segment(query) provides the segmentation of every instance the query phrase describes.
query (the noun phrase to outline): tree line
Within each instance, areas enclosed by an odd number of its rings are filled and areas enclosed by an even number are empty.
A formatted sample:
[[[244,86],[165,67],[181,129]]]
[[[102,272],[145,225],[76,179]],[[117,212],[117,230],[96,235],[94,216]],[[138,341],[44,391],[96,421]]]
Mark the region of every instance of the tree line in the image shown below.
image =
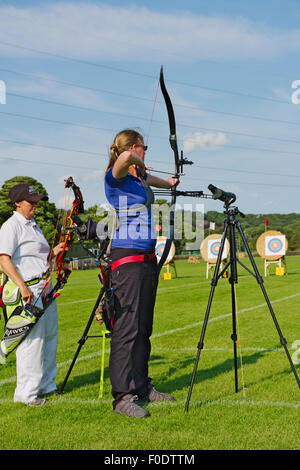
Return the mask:
[[[288,251],[300,251],[300,214],[294,213],[288,214],[245,214],[245,217],[240,217],[241,222],[248,242],[251,250],[256,251],[256,242],[258,238],[266,229],[279,231],[286,236],[288,243]],[[54,241],[55,235],[59,234],[61,225],[60,212],[52,202],[48,201],[40,201],[35,212],[35,220],[42,230],[46,239],[51,246]],[[0,191],[0,226],[12,215],[14,208],[10,205],[9,195],[9,191],[15,184],[24,183],[31,185],[40,193],[48,195],[46,190],[41,183],[30,177],[22,176],[18,176],[5,181]],[[209,211],[204,214],[204,239],[208,234],[217,233],[222,234],[225,216],[222,212]],[[106,214],[97,215],[97,204],[86,209],[84,214],[82,214],[82,219],[86,221],[89,216],[95,221],[101,220]],[[184,238],[179,240],[175,240],[176,251],[184,250],[187,240]],[[192,219],[193,229],[196,229],[196,217],[193,212]],[[210,229],[211,223],[215,224],[214,230]],[[166,203],[166,200],[159,200],[159,204]],[[266,226],[266,218],[268,222]]]

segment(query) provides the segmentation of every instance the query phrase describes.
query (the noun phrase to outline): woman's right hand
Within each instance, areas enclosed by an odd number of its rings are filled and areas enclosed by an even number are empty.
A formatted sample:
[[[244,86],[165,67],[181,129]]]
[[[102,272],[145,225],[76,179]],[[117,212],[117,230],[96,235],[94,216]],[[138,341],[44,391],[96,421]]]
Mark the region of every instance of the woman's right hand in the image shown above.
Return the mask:
[[[33,302],[34,298],[34,296],[33,294],[28,287],[24,284],[20,289],[22,299],[24,303],[25,304]]]
[[[129,150],[126,150],[120,154],[115,164],[114,165],[112,173],[115,178],[118,179],[124,178],[127,174],[131,165],[137,165],[139,168],[142,176],[145,174],[146,168],[143,160],[135,153]]]
[[[12,262],[10,256],[3,253],[0,257],[0,261],[2,269],[7,276],[19,287],[22,299],[24,303],[29,303],[33,302],[34,298],[33,293],[29,290],[24,281],[18,272],[15,266]]]

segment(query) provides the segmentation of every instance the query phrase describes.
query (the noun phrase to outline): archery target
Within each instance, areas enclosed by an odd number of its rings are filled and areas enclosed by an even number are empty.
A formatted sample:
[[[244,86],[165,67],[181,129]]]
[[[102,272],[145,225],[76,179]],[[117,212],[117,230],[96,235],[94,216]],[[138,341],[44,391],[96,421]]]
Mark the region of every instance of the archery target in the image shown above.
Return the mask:
[[[205,262],[213,263],[217,261],[217,257],[220,249],[222,236],[219,234],[211,234],[204,239],[201,244],[200,249],[201,255]],[[223,259],[227,258],[229,251],[229,243],[227,239],[225,241],[224,248],[222,256],[222,260]]]
[[[256,244],[256,248],[259,255],[263,258],[270,261],[279,259],[285,255],[288,249],[288,242],[286,236],[279,231],[268,231],[261,234],[257,240]]]
[[[207,258],[210,260],[216,260],[219,254],[219,253],[221,246],[221,239],[219,240],[208,240],[207,247]],[[227,238],[225,241],[224,249],[222,255],[222,259],[226,258],[228,253]]]
[[[286,251],[285,248],[285,236],[283,235],[279,235],[275,236],[266,236],[265,239],[265,255],[268,256],[278,255],[279,256],[284,256]]]
[[[166,237],[158,237],[157,239],[155,251],[158,263],[160,261],[160,257],[161,258],[165,248],[165,246],[167,239]],[[175,254],[175,246],[173,242],[172,241],[171,248],[164,264],[168,264],[173,258]]]

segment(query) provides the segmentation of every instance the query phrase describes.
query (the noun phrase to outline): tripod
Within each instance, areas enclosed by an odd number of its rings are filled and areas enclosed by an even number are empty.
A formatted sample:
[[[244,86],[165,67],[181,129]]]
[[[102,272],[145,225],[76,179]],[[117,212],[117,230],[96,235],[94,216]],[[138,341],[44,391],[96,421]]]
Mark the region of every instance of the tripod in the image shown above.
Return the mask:
[[[224,205],[226,217],[224,224],[224,230],[222,235],[220,249],[218,255],[215,269],[211,284],[211,289],[205,316],[203,324],[196,358],[188,395],[184,411],[188,411],[193,386],[200,357],[201,351],[204,345],[204,338],[210,311],[214,293],[219,279],[230,265],[230,276],[229,281],[231,285],[232,309],[232,318],[233,332],[230,338],[233,340],[234,358],[235,382],[235,392],[238,392],[237,354],[236,310],[235,289],[235,285],[238,281],[237,262],[250,273],[257,281],[260,286],[280,338],[280,342],[284,349],[299,387],[300,387],[300,381],[287,348],[287,341],[283,336],[264,286],[262,277],[260,275],[251,252],[240,222],[236,216],[239,214],[243,216],[237,207],[229,207],[233,200],[228,198]],[[254,273],[249,269],[237,258],[237,254],[235,234],[236,228],[240,235],[252,265]],[[230,251],[230,260],[220,274],[218,274],[222,258],[226,237],[229,231]]]
[[[105,329],[102,335],[88,336],[88,333],[92,324],[94,320],[96,311],[98,308],[102,298],[105,292],[105,288],[104,285],[101,289],[87,324],[82,336],[78,342],[78,347],[65,378],[58,392],[63,394],[65,386],[73,368],[80,352],[82,347],[85,343],[88,338],[102,337],[104,341],[106,337],[107,339],[112,335]],[[103,379],[103,363],[102,361],[101,380],[101,385]],[[101,283],[100,275],[98,276],[100,280]],[[100,395],[101,393],[101,386],[100,387]],[[103,357],[103,350],[102,355]]]

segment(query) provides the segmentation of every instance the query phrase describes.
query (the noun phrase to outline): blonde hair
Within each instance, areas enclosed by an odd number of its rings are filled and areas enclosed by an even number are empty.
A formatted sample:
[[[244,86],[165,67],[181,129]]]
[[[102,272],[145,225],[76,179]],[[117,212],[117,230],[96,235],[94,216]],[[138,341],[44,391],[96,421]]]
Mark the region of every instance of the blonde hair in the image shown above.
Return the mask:
[[[126,150],[128,150],[132,145],[137,144],[141,144],[145,141],[143,137],[138,131],[130,129],[126,129],[121,131],[116,135],[113,143],[110,147],[110,156],[107,168],[106,173],[113,167],[119,155]]]

